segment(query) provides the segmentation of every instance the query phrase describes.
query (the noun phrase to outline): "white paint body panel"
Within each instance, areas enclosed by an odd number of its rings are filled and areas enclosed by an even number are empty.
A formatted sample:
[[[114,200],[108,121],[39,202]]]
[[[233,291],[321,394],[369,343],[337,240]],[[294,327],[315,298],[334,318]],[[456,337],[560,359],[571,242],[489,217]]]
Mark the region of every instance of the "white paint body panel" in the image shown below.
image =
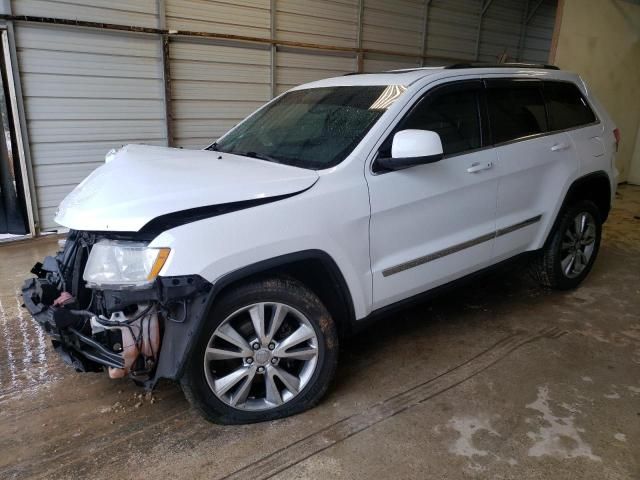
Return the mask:
[[[388,276],[382,275],[385,270],[393,267],[490,233],[495,230],[495,203],[498,181],[492,170],[472,175],[465,170],[474,162],[492,162],[496,155],[493,150],[486,150],[464,155],[460,155],[437,162],[408,169],[377,175],[367,175],[371,199],[371,256],[373,276],[374,308],[378,308],[442,284],[488,265],[493,241],[487,241],[461,251]]]
[[[557,195],[552,195],[548,192],[562,192],[569,188],[570,183],[577,177],[578,162],[568,134],[562,132],[496,147],[496,169],[500,179],[497,199],[496,222],[497,231],[542,214],[540,221],[506,235],[496,238],[494,248],[493,257],[498,261],[533,248],[540,243],[540,237],[548,222],[556,219],[551,215],[558,200]],[[555,147],[562,146],[561,150],[551,151]]]
[[[573,81],[588,95],[578,76],[567,72],[516,68],[452,70],[437,68],[394,73],[346,76],[317,81],[294,89],[347,85],[405,85],[406,91],[381,117],[350,155],[338,166],[318,172],[214,152],[131,146],[90,176],[62,203],[57,221],[68,228],[88,230],[136,231],[155,216],[196,207],[296,193],[285,199],[186,224],[163,232],[150,243],[153,247],[171,247],[171,253],[160,275],[198,274],[211,282],[254,263],[305,250],[319,250],[331,256],[345,279],[358,320],[375,310],[460,277],[515,254],[542,247],[572,181],[593,171],[606,171],[615,190],[613,123],[599,105],[588,97],[599,118],[598,131],[573,130],[446,158],[439,162],[380,175],[373,174],[370,166],[380,145],[408,109],[433,86],[456,80],[493,77],[545,78]],[[537,215],[543,215],[536,224],[386,277],[382,271],[512,225]],[[474,173],[466,171],[475,162],[494,163],[493,168]],[[572,147],[557,153],[549,150],[555,143],[568,141]]]
[[[168,213],[200,207],[295,193],[310,187],[319,177],[314,171],[211,151],[196,151],[139,145],[127,145],[117,152],[112,160],[94,171],[63,200],[56,216],[56,222],[65,227],[78,230],[119,231],[137,231],[152,219]]]

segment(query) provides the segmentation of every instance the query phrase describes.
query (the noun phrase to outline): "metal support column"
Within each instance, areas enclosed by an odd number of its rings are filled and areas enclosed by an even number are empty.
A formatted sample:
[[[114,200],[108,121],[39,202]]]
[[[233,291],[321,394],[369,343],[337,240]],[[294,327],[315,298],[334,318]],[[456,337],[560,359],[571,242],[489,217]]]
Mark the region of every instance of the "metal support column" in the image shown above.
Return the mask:
[[[527,25],[526,20],[528,16],[529,6],[529,0],[525,0],[524,8],[522,13],[520,27],[520,34],[518,43],[517,56],[516,60],[521,62],[522,58],[522,52],[524,45],[526,35]]]
[[[424,13],[423,30],[422,34],[421,57],[421,63],[420,61],[421,66],[425,66],[425,59],[427,50],[428,34],[428,26],[429,12],[431,0],[425,0]]]
[[[358,0],[357,30],[356,43],[358,50],[362,49],[363,20],[364,10],[364,0]],[[356,55],[356,71],[359,73],[363,72],[364,68],[364,54],[362,51],[358,51]]]
[[[522,52],[524,48],[528,26],[540,7],[544,0],[538,0],[536,4],[529,10],[530,0],[526,0],[525,10],[524,11],[522,24],[521,33],[518,46],[518,61],[522,61]]]
[[[270,48],[270,88],[271,98],[275,97],[277,93],[277,65],[276,61],[277,47],[275,41],[277,33],[276,30],[276,0],[270,0],[270,37],[272,41]]]
[[[162,73],[164,110],[165,118],[165,129],[167,144],[170,147],[174,145],[173,130],[173,123],[171,101],[172,97],[171,86],[170,55],[170,40],[167,34],[160,35],[161,57]],[[166,30],[166,11],[165,0],[157,0],[158,22],[158,28],[164,31]]]
[[[28,135],[20,75],[17,67],[18,63],[13,22],[9,21],[6,25],[6,30],[2,36],[2,47],[4,51],[8,86],[10,94],[10,106],[12,113],[17,147],[23,188],[29,233],[34,236],[40,233],[39,216],[36,190],[30,152]]]
[[[483,21],[485,15],[493,0],[481,0],[480,7],[480,15],[479,15],[475,49],[475,59],[477,62],[479,58],[480,48],[481,36]]]

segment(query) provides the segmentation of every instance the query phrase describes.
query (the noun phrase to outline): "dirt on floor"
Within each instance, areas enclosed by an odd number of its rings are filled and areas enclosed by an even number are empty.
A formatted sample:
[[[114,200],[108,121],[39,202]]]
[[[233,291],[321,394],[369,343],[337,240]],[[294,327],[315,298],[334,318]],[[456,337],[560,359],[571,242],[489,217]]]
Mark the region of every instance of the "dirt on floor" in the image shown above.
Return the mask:
[[[19,287],[33,263],[56,250],[55,238],[0,246],[0,479],[102,478],[311,479],[395,478],[412,479],[640,479],[640,187],[621,186],[617,203],[605,228],[602,250],[590,276],[578,290],[566,292],[544,291],[527,278],[524,265],[495,273],[435,300],[393,315],[342,345],[337,377],[323,403],[309,412],[284,420],[245,426],[218,426],[206,422],[190,409],[177,385],[163,382],[153,394],[145,394],[129,380],[111,380],[104,374],[78,374],[61,362],[43,334],[20,306]]]

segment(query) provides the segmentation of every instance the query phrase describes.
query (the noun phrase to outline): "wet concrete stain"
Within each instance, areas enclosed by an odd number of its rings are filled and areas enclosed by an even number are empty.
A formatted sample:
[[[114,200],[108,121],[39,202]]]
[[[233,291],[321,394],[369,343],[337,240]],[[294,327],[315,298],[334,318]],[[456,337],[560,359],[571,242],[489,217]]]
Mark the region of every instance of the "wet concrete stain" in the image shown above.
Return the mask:
[[[30,318],[26,318],[26,314],[21,306],[21,296],[16,292],[13,297],[0,296],[0,330],[2,334],[0,340],[0,404],[13,398],[18,398],[24,395],[37,394],[40,388],[57,378],[57,374],[52,371],[49,361],[49,354],[57,364],[54,351],[47,354],[47,340],[44,333]]]
[[[551,410],[549,389],[546,385],[538,388],[536,401],[526,405],[527,409],[535,410],[541,414],[537,419],[537,423],[540,423],[538,430],[528,432],[527,435],[536,443],[528,449],[528,456],[538,457],[546,455],[567,459],[579,457],[584,457],[594,461],[602,461],[600,457],[592,453],[592,449],[584,440],[581,435],[585,430],[575,425],[576,415],[581,412],[574,406],[562,405],[561,409],[566,411],[568,415],[557,415]]]

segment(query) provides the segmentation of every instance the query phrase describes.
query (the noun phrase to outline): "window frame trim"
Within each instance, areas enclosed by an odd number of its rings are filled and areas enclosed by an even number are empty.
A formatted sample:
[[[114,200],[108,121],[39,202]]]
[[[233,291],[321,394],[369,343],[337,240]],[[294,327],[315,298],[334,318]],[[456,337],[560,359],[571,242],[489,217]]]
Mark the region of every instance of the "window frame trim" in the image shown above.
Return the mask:
[[[470,78],[462,78],[458,77],[454,80],[439,83],[420,94],[414,102],[398,120],[389,132],[380,143],[372,159],[368,161],[368,170],[371,175],[376,176],[393,172],[384,170],[375,170],[380,147],[386,142],[388,138],[396,133],[396,129],[405,118],[423,98],[439,90],[456,84],[477,82],[481,85],[479,93],[481,116],[481,135],[482,147],[453,154],[445,155],[441,161],[463,155],[471,154],[477,152],[553,135],[570,132],[579,129],[601,125],[602,121],[598,113],[598,109],[594,107],[589,98],[574,81],[554,78],[533,78],[506,76],[492,77],[474,76]],[[492,125],[489,118],[489,108],[487,96],[487,82],[509,82],[507,81],[526,82],[539,82],[542,88],[544,82],[567,83],[577,88],[580,94],[593,113],[595,118],[594,122],[560,130],[552,130],[513,139],[498,143],[494,142]],[[546,115],[548,115],[547,102],[542,91]],[[547,120],[548,128],[550,122]]]
[[[535,138],[553,133],[549,128],[549,115],[546,100],[543,91],[543,79],[534,78],[506,77],[483,79],[485,91],[485,98],[487,98],[487,112],[489,124],[492,132],[494,131],[489,112],[489,101],[486,95],[489,89],[504,88],[508,88],[510,84],[518,84],[526,86],[535,86],[541,98],[545,114],[546,129],[545,131],[522,136],[500,142],[493,142],[493,146],[496,147],[516,142]],[[494,140],[492,135],[492,141]]]
[[[514,82],[522,83],[526,82],[531,83],[539,83],[538,87],[542,96],[546,114],[548,131],[515,138],[502,142],[494,142],[492,146],[495,148],[516,143],[535,139],[543,137],[567,132],[601,124],[597,111],[580,89],[575,83],[567,80],[553,79],[534,79],[515,77],[496,77],[498,78],[483,79],[485,91],[490,88],[500,88],[498,87],[489,87],[488,82],[494,83],[492,84]],[[595,118],[594,122],[558,130],[551,130],[550,125],[547,101],[544,95],[544,82],[564,83],[572,85],[577,89],[582,98],[589,107]],[[492,125],[489,118],[489,126],[491,130]],[[487,102],[487,113],[488,111],[488,100]]]
[[[580,89],[576,84],[570,81],[554,79],[542,79],[542,93],[547,113],[547,123],[549,127],[549,132],[563,132],[594,125],[601,123],[598,115],[596,111]],[[595,119],[593,122],[585,123],[572,127],[568,127],[564,129],[551,129],[551,118],[547,101],[544,90],[545,84],[555,84],[566,84],[570,85],[576,89],[579,95]]]

